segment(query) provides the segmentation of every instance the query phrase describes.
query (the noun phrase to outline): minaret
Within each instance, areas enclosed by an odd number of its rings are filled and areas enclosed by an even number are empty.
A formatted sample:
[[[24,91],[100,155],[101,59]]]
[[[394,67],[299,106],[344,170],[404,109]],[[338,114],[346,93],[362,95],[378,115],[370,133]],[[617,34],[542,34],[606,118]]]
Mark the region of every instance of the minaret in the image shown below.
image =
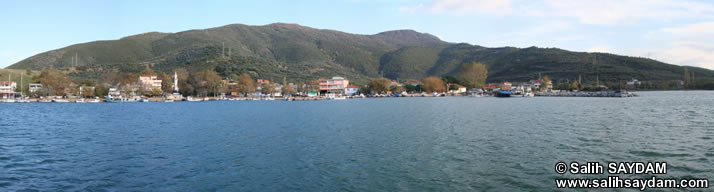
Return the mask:
[[[179,91],[178,84],[177,73],[175,72],[174,76],[173,80],[174,79],[173,87],[174,93],[178,93]]]

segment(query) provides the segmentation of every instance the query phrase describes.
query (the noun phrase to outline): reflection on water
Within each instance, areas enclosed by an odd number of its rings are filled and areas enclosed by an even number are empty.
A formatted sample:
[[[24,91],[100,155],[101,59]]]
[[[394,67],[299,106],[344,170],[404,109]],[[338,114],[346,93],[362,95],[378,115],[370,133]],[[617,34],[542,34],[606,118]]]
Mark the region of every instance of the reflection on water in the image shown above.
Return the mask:
[[[430,190],[442,191],[465,190],[551,190],[554,186],[554,164],[559,161],[668,161],[668,177],[688,176],[713,179],[714,144],[714,92],[642,92],[641,97],[629,98],[397,98],[294,102],[272,101],[238,101],[210,102],[90,104],[54,103],[0,103],[0,191],[30,190],[55,191],[97,190],[140,191],[255,191],[320,190],[324,191],[353,190],[361,191]]]

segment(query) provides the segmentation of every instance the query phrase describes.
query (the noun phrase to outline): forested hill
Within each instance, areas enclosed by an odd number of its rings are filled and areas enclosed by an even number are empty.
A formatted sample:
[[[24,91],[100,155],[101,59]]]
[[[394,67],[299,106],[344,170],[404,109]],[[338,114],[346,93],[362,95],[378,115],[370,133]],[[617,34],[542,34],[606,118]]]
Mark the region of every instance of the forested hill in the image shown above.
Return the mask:
[[[553,48],[489,48],[461,43],[444,42],[435,36],[410,30],[389,31],[371,35],[350,34],[338,31],[317,29],[299,25],[277,23],[263,26],[254,26],[235,24],[214,28],[173,33],[145,33],[116,40],[82,43],[38,54],[12,65],[7,68],[40,70],[45,69],[66,70],[74,79],[95,79],[106,72],[139,72],[148,67],[159,72],[168,72],[175,68],[185,68],[192,71],[212,68],[224,76],[247,73],[257,78],[303,80],[324,77],[341,76],[360,81],[381,76],[393,79],[419,79],[431,75],[437,76],[454,75],[462,65],[476,61],[487,65],[489,71],[488,82],[511,81],[525,81],[545,74],[557,81],[571,81],[580,77],[584,83],[593,82],[598,75],[601,82],[619,82],[632,79],[658,81],[683,80],[684,67],[664,63],[650,59],[599,53],[574,52]],[[688,67],[697,80],[714,80],[714,72],[707,69]]]

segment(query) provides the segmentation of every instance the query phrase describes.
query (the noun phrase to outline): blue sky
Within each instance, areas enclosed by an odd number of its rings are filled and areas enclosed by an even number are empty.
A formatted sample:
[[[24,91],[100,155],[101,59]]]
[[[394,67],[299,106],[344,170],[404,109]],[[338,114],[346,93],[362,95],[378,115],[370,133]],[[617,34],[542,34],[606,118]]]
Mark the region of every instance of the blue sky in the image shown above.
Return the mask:
[[[33,55],[74,44],[99,40],[110,40],[149,31],[170,32],[208,28],[237,23],[253,25],[263,25],[277,22],[292,23],[323,29],[330,29],[359,34],[373,34],[387,30],[410,29],[435,35],[443,40],[451,42],[462,42],[490,47],[514,46],[519,47],[556,47],[574,51],[605,52],[624,55],[648,57],[673,64],[696,66],[714,69],[714,1],[687,0],[616,0],[581,1],[563,0],[390,0],[300,1],[296,0],[234,1],[132,1],[128,0],[120,1],[24,1],[6,0],[0,8],[0,67],[5,67]]]

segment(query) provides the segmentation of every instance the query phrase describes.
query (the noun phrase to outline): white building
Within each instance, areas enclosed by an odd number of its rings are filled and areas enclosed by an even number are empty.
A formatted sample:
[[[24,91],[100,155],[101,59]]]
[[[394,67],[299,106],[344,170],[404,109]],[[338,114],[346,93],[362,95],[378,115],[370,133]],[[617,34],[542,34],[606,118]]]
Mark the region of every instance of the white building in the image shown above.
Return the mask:
[[[158,76],[139,76],[138,81],[138,85],[139,83],[140,87],[146,90],[150,90],[156,88],[161,89],[162,85],[162,80],[160,80],[156,77]]]
[[[34,93],[43,88],[42,84],[30,83],[28,88],[30,93]]]
[[[0,81],[0,97],[14,97],[15,93],[15,88],[16,90],[17,85],[15,82],[7,81]]]
[[[346,96],[351,96],[356,95],[359,90],[360,87],[355,85],[349,85],[345,88],[344,92]]]

